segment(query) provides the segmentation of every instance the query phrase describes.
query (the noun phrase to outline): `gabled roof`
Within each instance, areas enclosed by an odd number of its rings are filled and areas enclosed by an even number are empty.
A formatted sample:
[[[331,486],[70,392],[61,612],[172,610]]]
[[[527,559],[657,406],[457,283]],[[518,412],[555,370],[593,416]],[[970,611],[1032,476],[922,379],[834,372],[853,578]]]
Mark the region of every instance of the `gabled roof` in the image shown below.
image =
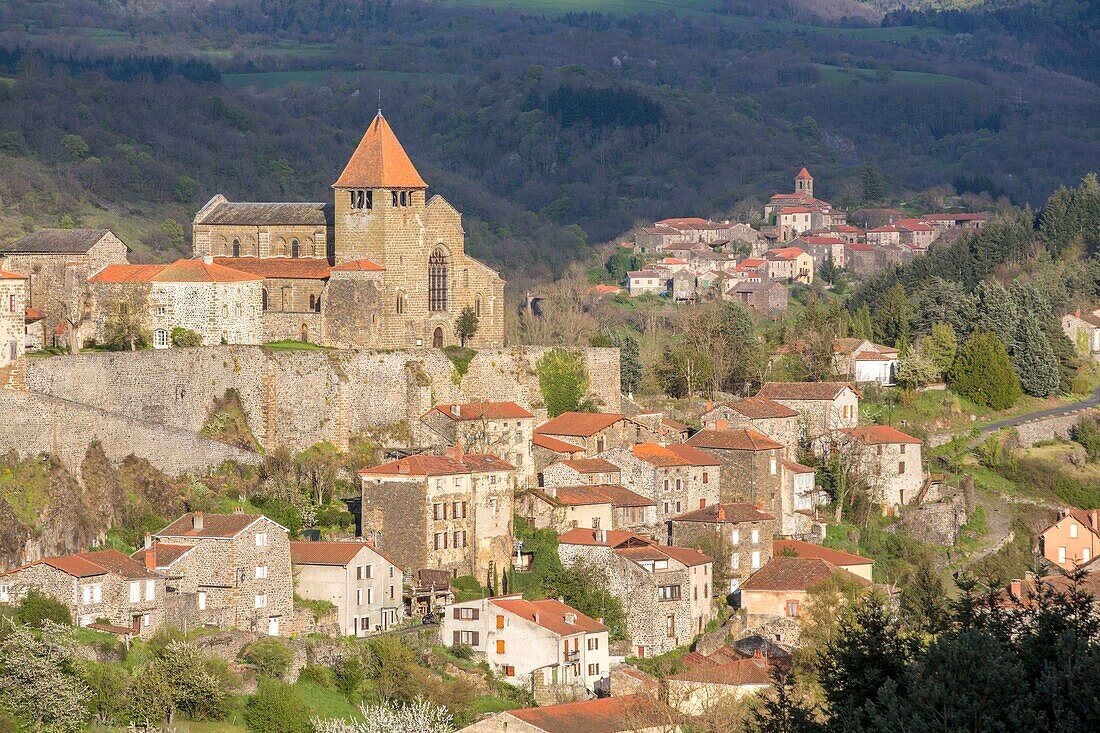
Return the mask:
[[[536,428],[535,433],[546,435],[560,435],[582,437],[589,437],[615,424],[625,417],[621,414],[578,412],[566,412],[552,419]]]
[[[711,505],[681,514],[672,518],[673,521],[709,523],[737,523],[773,520],[774,516],[748,503],[721,503]]]
[[[0,246],[0,252],[35,254],[85,254],[108,233],[109,229],[97,228],[78,228],[76,229],[41,229],[26,235],[12,243]]]
[[[726,662],[722,664],[689,666],[684,671],[667,676],[669,680],[702,683],[734,687],[743,686],[760,686],[773,684],[772,673],[773,667],[762,657],[756,657]]]
[[[239,271],[266,278],[322,280],[329,277],[330,267],[327,258],[298,258],[276,257],[263,258],[245,257],[234,258],[230,257],[219,257],[214,259],[214,263]]]
[[[141,563],[114,549],[75,553],[67,555],[46,558],[17,567],[0,575],[7,575],[39,564],[43,564],[56,569],[74,578],[84,578],[105,575],[109,573],[119,576],[126,580],[160,578],[160,575],[148,569]]]
[[[597,530],[580,527],[576,527],[558,536],[558,544],[570,544],[574,545],[616,547],[627,546],[647,546],[655,543],[630,531],[602,530]]]
[[[514,402],[480,402],[476,403],[439,403],[424,416],[437,412],[441,413],[453,421],[471,421],[509,419],[533,418],[534,415]]]
[[[567,636],[579,633],[596,633],[608,631],[608,627],[562,602],[552,599],[529,601],[518,595],[488,599],[491,604],[544,628],[559,636]],[[574,617],[571,623],[566,619],[570,616]]]
[[[848,382],[767,382],[760,389],[757,396],[775,400],[834,400],[842,393],[845,388],[850,389],[857,395],[861,394]]]
[[[799,256],[806,254],[805,251],[797,247],[786,247],[769,250],[766,254],[785,259],[795,259]]]
[[[158,541],[154,542],[154,548],[156,567],[165,569],[169,568],[178,560],[189,552],[194,549],[194,545],[181,545]],[[130,556],[136,561],[144,564],[147,551],[145,548],[141,548]]]
[[[688,567],[702,565],[713,562],[713,558],[697,550],[690,548],[675,546],[658,545],[654,543],[650,545],[639,545],[618,547],[614,549],[615,554],[637,563],[648,561],[666,559],[673,559]]]
[[[882,425],[870,425],[853,428],[843,429],[841,431],[864,445],[901,444],[914,444],[921,445],[923,441],[900,431],[890,426]]]
[[[682,217],[678,218],[667,218],[654,223],[658,226],[670,227],[676,229],[686,229],[703,227],[707,227],[713,223],[709,220],[698,217]]]
[[[226,539],[234,537],[256,522],[267,518],[262,515],[240,513],[222,514],[203,514],[201,519],[202,529],[194,528],[196,512],[188,512],[157,533],[156,537],[182,537]],[[269,519],[277,526],[281,526]]]
[[[716,450],[733,450],[758,451],[782,449],[784,446],[756,430],[748,429],[726,429],[724,430],[701,430],[689,438],[686,444],[698,448],[704,448]]]
[[[493,455],[485,454],[464,453],[459,455],[440,455],[421,454],[409,456],[374,467],[362,469],[359,474],[371,476],[438,476],[515,470],[513,465]]]
[[[656,467],[695,466],[720,466],[722,462],[691,444],[675,444],[663,445],[659,443],[638,443],[633,446],[632,451],[634,456]]]
[[[337,181],[333,184],[333,188],[428,188],[380,110],[368,128]]]
[[[256,226],[301,226],[324,227],[328,225],[333,214],[332,204],[312,202],[233,202],[222,200],[211,207],[212,200],[198,213],[195,224],[212,225]]]
[[[582,474],[621,472],[621,468],[608,460],[600,458],[592,459],[569,459],[560,461],[560,464]]]
[[[645,714],[646,706],[652,704],[645,697],[637,695],[599,698],[584,701],[539,707],[516,709],[500,714],[504,717],[512,717],[525,723],[541,733],[626,733],[650,726],[649,719],[656,725],[657,717]]]
[[[555,452],[571,455],[577,453],[582,453],[586,450],[584,447],[549,436],[545,435],[541,435],[536,432],[532,438],[533,445]]]
[[[614,507],[627,507],[656,506],[657,502],[640,495],[620,485],[600,484],[598,485],[583,485],[567,487],[558,487],[549,489],[555,499],[562,504],[572,505],[610,504]]]
[[[0,269],[0,279],[23,280],[28,279],[28,276],[10,272]]]
[[[1068,519],[1075,521],[1096,535],[1100,537],[1100,513],[1096,510],[1070,509],[1065,515],[1060,517],[1039,533],[1041,535],[1045,535],[1049,530],[1067,520]]]
[[[804,591],[828,578],[834,573],[839,573],[850,580],[854,579],[862,585],[871,585],[868,581],[819,558],[811,558],[774,556],[771,560],[741,584],[742,591]]]
[[[150,277],[150,281],[158,283],[207,282],[236,282],[259,281],[262,277],[201,259],[178,259]]]
[[[820,559],[837,566],[872,565],[874,561],[870,558],[798,540],[775,540],[773,544],[773,555],[778,556],[784,556],[784,552],[793,552],[796,557]]]
[[[367,549],[399,568],[394,562],[378,551],[372,543],[360,541],[350,542],[325,542],[291,541],[290,546],[291,561],[296,564],[335,566],[346,567],[363,549]]]
[[[160,264],[112,264],[105,267],[89,278],[89,282],[96,283],[141,283],[150,282],[152,277],[167,266]]]
[[[753,397],[749,397],[739,400],[722,403],[722,405],[750,419],[765,419],[799,417],[798,411],[758,395]]]

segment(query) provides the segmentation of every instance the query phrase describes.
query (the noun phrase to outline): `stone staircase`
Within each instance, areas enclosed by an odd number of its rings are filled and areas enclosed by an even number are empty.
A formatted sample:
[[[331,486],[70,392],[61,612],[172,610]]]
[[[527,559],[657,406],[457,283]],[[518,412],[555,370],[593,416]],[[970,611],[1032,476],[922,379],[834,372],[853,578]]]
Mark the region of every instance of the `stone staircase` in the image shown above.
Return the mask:
[[[4,367],[0,367],[0,389],[21,392],[26,392],[25,380],[26,370],[26,357],[21,357]]]

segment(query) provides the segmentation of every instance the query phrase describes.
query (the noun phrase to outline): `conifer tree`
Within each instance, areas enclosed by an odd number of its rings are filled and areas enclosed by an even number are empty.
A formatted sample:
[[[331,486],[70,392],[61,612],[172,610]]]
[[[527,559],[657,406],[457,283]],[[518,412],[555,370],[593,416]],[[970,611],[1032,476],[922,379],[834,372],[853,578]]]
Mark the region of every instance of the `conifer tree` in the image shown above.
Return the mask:
[[[887,293],[877,312],[877,336],[886,344],[900,348],[899,344],[909,344],[911,320],[911,309],[905,289],[900,283],[896,283]]]
[[[1021,322],[1013,343],[1012,360],[1024,391],[1033,396],[1044,397],[1058,392],[1060,385],[1060,377],[1057,359],[1049,341],[1035,318],[1025,318]]]
[[[884,179],[880,170],[874,161],[868,161],[863,167],[861,175],[862,199],[864,203],[879,203],[886,199],[886,192]]]
[[[955,358],[957,350],[957,339],[955,331],[948,323],[933,323],[930,332],[920,340],[920,345],[923,355],[929,359],[940,375],[946,374],[950,368]]]
[[[1023,393],[1004,344],[996,335],[986,332],[972,334],[959,352],[948,376],[949,384],[954,391],[978,404],[1000,410],[1010,408]]]

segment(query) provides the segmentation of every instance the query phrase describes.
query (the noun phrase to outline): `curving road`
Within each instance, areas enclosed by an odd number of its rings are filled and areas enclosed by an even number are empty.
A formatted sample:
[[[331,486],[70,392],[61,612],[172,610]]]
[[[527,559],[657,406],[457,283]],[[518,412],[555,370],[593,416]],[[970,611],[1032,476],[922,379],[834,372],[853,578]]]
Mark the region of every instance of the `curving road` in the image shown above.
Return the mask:
[[[979,428],[979,433],[984,434],[995,432],[1006,427],[1011,427],[1036,420],[1067,415],[1081,410],[1100,406],[1100,387],[1097,387],[1089,398],[1081,401],[1057,407],[1037,411],[994,422]]]

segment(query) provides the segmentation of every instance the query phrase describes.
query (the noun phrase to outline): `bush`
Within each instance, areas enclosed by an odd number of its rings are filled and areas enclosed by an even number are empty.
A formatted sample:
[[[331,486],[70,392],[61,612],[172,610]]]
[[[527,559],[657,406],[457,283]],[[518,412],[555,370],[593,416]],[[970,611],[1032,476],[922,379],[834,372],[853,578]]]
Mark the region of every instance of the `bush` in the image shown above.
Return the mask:
[[[473,658],[473,649],[469,645],[458,643],[447,648],[449,653],[455,658],[465,660],[469,660]]]
[[[330,668],[320,665],[308,665],[300,671],[298,681],[301,682],[310,682],[326,689],[335,689],[336,686],[334,674]]]
[[[202,336],[197,332],[181,327],[174,327],[171,331],[171,339],[173,346],[180,347],[189,347],[200,346],[202,343]]]
[[[542,396],[548,412],[548,417],[552,418],[566,412],[577,411],[593,411],[592,407],[585,398],[589,383],[589,376],[581,353],[559,348],[554,348],[547,352],[537,363],[537,372]]]
[[[978,404],[1001,410],[1012,407],[1022,395],[1022,389],[1004,345],[998,337],[990,333],[976,333],[971,336],[960,350],[948,376],[952,390]]]
[[[256,693],[249,699],[244,712],[245,721],[250,731],[257,733],[314,733],[311,721],[312,710],[296,688],[281,681],[265,677],[260,682]]]
[[[46,620],[61,624],[72,625],[72,618],[69,609],[59,601],[32,588],[24,598],[16,613],[16,618],[19,623],[29,626],[41,627]]]
[[[1072,430],[1072,437],[1074,441],[1082,445],[1085,449],[1088,463],[1095,462],[1100,459],[1100,422],[1095,418],[1088,418],[1078,423]]]
[[[249,664],[259,675],[283,679],[293,660],[293,652],[277,638],[264,638],[250,644],[242,649],[239,658]]]

